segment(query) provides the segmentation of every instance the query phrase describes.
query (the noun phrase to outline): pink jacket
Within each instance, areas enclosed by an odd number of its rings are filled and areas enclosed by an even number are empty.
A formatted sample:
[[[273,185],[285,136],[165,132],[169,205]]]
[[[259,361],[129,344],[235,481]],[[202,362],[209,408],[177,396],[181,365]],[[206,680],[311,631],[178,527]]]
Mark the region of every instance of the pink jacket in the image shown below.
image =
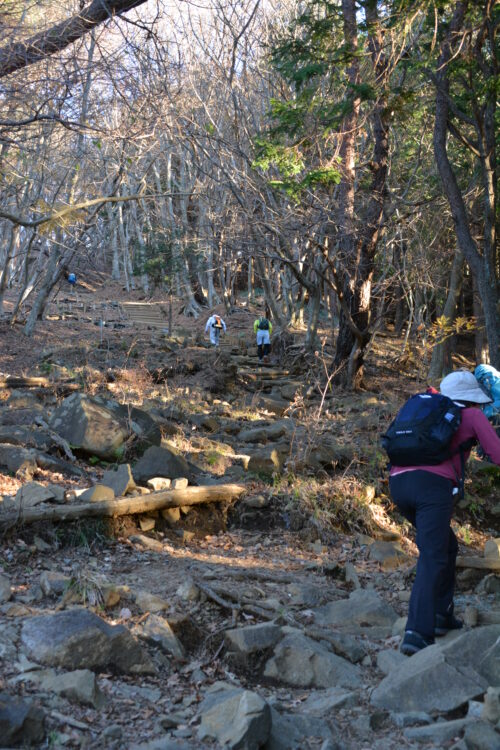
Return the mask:
[[[479,442],[483,450],[495,464],[500,465],[500,439],[484,414],[478,408],[467,407],[462,410],[461,424],[451,440],[451,451],[457,450],[459,445],[472,438]],[[406,467],[391,466],[390,476],[395,476],[409,471],[422,470],[430,472],[451,480],[456,484],[461,472],[460,451],[439,465],[425,465]],[[469,458],[470,450],[463,453],[466,462]]]

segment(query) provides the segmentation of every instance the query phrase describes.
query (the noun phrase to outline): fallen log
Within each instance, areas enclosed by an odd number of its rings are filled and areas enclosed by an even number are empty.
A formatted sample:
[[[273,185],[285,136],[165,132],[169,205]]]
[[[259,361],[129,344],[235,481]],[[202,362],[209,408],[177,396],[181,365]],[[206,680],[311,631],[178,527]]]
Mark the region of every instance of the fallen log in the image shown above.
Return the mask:
[[[0,511],[0,528],[8,528],[14,525],[30,523],[38,521],[69,521],[84,517],[113,517],[143,513],[168,508],[185,506],[222,501],[230,501],[239,497],[245,490],[245,486],[234,484],[198,486],[189,486],[183,489],[163,490],[140,496],[121,497],[106,501],[79,503],[73,503],[66,505],[51,505],[22,508],[5,512]]]
[[[456,560],[456,566],[460,568],[469,568],[491,570],[500,570],[500,559],[490,558],[485,558],[477,556],[458,556]]]
[[[80,384],[73,381],[53,381],[45,377],[27,377],[5,376],[0,376],[0,388],[63,388],[66,390],[77,390],[81,388]]]

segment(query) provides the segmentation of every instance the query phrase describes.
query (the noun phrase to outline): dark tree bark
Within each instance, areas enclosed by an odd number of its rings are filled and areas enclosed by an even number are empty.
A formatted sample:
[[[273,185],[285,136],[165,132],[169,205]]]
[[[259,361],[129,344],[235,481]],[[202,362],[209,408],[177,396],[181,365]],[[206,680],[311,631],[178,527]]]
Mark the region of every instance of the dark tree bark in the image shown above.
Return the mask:
[[[342,293],[343,303],[340,316],[334,368],[338,371],[337,381],[351,388],[361,376],[365,350],[371,336],[372,283],[376,248],[381,232],[385,196],[388,159],[388,131],[390,114],[387,105],[387,62],[383,49],[383,35],[377,12],[377,4],[367,3],[365,9],[369,30],[369,48],[376,75],[376,82],[381,88],[381,92],[374,106],[372,117],[374,144],[372,164],[372,177],[367,205],[362,221],[363,227],[358,229],[354,226],[355,199],[354,172],[355,142],[359,112],[359,100],[355,100],[352,111],[344,123],[344,132],[341,156],[344,167],[344,173],[340,187],[340,253],[343,266]],[[356,8],[354,0],[343,0],[345,45],[355,54],[357,48]],[[348,74],[351,85],[359,84],[359,67],[355,55]]]
[[[89,31],[115,15],[120,15],[146,2],[146,0],[93,0],[89,5],[70,18],[25,40],[10,43],[0,49],[0,78],[40,61],[59,51],[64,49]]]
[[[494,127],[494,85],[491,93],[487,95],[483,106],[477,108],[475,119],[484,192],[484,237],[481,253],[471,230],[471,223],[455,172],[448,155],[447,136],[451,124],[450,99],[450,68],[458,47],[463,43],[464,21],[469,4],[467,0],[460,0],[455,5],[453,16],[446,36],[442,44],[435,77],[436,85],[436,105],[434,135],[434,152],[444,191],[450,206],[459,247],[474,276],[482,303],[491,364],[498,369],[500,365],[500,316],[498,310],[498,280],[497,275],[495,214],[496,210],[496,171]],[[490,69],[484,58],[479,63],[485,66],[485,74],[493,80],[496,75],[494,67]],[[482,55],[476,44],[474,48],[476,55]],[[485,13],[490,3],[485,1]],[[489,23],[485,20],[486,29]]]

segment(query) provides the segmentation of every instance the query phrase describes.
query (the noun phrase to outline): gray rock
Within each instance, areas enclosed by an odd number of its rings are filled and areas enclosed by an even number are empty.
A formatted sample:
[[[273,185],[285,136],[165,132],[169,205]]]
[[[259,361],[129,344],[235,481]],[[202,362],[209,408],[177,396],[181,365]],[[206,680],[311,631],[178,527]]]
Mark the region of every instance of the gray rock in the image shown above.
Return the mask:
[[[283,466],[283,457],[280,451],[275,448],[267,448],[256,452],[251,455],[246,470],[259,474],[271,476],[275,473],[280,473]]]
[[[117,418],[104,404],[100,399],[90,397],[80,393],[75,393],[66,398],[54,412],[49,420],[49,424],[51,428],[70,443],[74,448],[90,455],[95,455],[101,458],[110,459],[118,457],[122,445],[129,433],[123,420]]]
[[[500,688],[489,687],[484,697],[483,712],[482,710],[481,718],[494,724],[500,723]]]
[[[163,477],[154,477],[147,480],[146,485],[154,491],[159,491],[163,490],[170,489],[171,485],[171,479]]]
[[[464,736],[465,743],[468,750],[499,750],[500,746],[500,733],[490,724],[486,722],[478,721],[467,726]]]
[[[264,750],[302,750],[306,747],[310,747],[313,742],[318,740],[333,741],[332,732],[326,721],[322,718],[307,715],[287,714],[281,714],[271,708],[272,724],[270,736],[264,746]]]
[[[397,669],[401,665],[407,661],[407,657],[399,651],[393,649],[389,649],[378,652],[377,657],[377,666],[386,675],[393,671],[393,669]]]
[[[187,477],[189,481],[192,481],[192,472],[185,458],[182,456],[173,448],[163,445],[160,447],[153,446],[147,449],[141,458],[133,467],[133,476],[135,481],[139,484],[155,477],[164,477],[172,479],[182,477]]]
[[[86,502],[98,502],[114,500],[115,494],[112,488],[103,484],[97,484],[87,489],[79,496],[79,500]]]
[[[135,674],[155,674],[155,668],[149,656],[123,625],[111,626],[96,615],[84,609],[73,609],[53,614],[37,616],[24,620],[21,632],[21,642],[29,658],[46,665],[72,670],[83,668],[98,670],[114,668],[121,672]]]
[[[308,628],[305,632],[306,635],[320,641],[322,640],[328,642],[328,647],[332,649],[334,653],[347,659],[353,663],[361,662],[367,655],[367,651],[350,635],[345,633],[332,631],[327,629],[322,629]]]
[[[340,688],[333,687],[323,690],[310,692],[309,696],[301,705],[301,711],[320,716],[328,715],[334,709],[338,709],[344,707],[351,707],[356,705],[360,702],[357,694],[351,691],[346,691]]]
[[[0,693],[0,734],[2,746],[29,745],[42,742],[45,736],[45,730],[44,726],[45,716],[42,710],[29,701],[24,701],[15,696],[11,696],[5,693]]]
[[[56,596],[60,596],[65,593],[72,581],[71,577],[62,574],[54,571],[43,571],[40,577],[40,587],[44,595],[48,596],[52,595]]]
[[[500,687],[500,624],[476,628],[463,633],[442,646],[442,650],[448,663],[452,664],[462,671],[471,668],[484,678],[489,686]]]
[[[15,660],[17,656],[17,646],[16,646],[19,635],[19,629],[17,625],[13,624],[6,624],[4,623],[0,625],[0,659],[7,663]]]
[[[0,603],[4,603],[10,600],[12,594],[12,590],[10,580],[6,575],[0,574]]]
[[[346,631],[364,629],[368,630],[377,626],[391,626],[397,619],[397,614],[392,607],[383,600],[375,590],[367,589],[357,589],[351,593],[349,599],[331,602],[315,610],[315,622],[320,625],[340,628]]]
[[[266,664],[263,676],[298,687],[306,687],[327,688],[337,686],[351,688],[358,687],[361,682],[361,674],[359,668],[351,664],[343,658],[333,654],[321,644],[297,632],[288,634],[277,646],[273,656]]]
[[[452,739],[460,733],[472,721],[466,718],[449,721],[432,723],[424,726],[404,728],[403,735],[408,739],[427,743],[432,742],[437,743],[441,748],[442,744]]]
[[[288,420],[280,420],[268,425],[263,425],[255,427],[243,429],[238,433],[238,439],[243,442],[256,443],[264,443],[270,441],[274,441],[286,434],[293,429],[292,423]]]
[[[185,477],[179,477],[172,480],[172,489],[183,489],[187,488],[189,483],[187,478]]]
[[[394,712],[390,715],[395,725],[401,728],[418,725],[426,725],[432,723],[432,718],[428,713],[420,711],[413,711],[404,713]]]
[[[52,674],[47,674],[40,682],[41,689],[59,694],[73,702],[92,706],[97,709],[103,708],[105,701],[105,697],[97,683],[95,674],[91,671],[87,669],[83,669],[62,674],[58,674],[51,670]]]
[[[407,560],[407,556],[400,546],[398,542],[378,540],[369,546],[369,558],[376,561],[380,562],[384,569],[389,569],[396,568]]]
[[[23,507],[34,507],[39,504],[52,500],[54,496],[54,494],[52,490],[36,482],[27,482],[19,488],[15,496],[15,501]]]
[[[325,594],[321,588],[308,583],[293,582],[284,586],[284,593],[286,597],[286,602],[291,605],[310,608],[316,606],[325,600]]]
[[[375,689],[371,696],[371,702],[375,705],[395,711],[451,711],[468,700],[484,693],[487,687],[487,682],[472,666],[476,667],[475,661],[459,663],[458,659],[453,660],[447,657],[443,649],[437,643],[417,653],[388,674]],[[458,638],[451,646],[462,638]],[[478,631],[471,631],[468,635]]]
[[[148,742],[130,746],[130,750],[193,750],[193,744],[180,741],[173,740],[169,734]]]
[[[146,641],[158,646],[164,651],[172,655],[177,658],[184,658],[184,651],[181,644],[175,635],[167,620],[156,614],[149,614],[146,618],[133,628],[132,633],[138,637]]]
[[[201,722],[198,733],[199,739],[212,738],[231,749],[238,750],[257,750],[264,745],[268,738],[271,730],[271,711],[269,705],[257,694],[247,690],[235,689],[229,690],[223,689],[207,695],[200,708]]]
[[[226,631],[225,636],[225,643],[227,648],[232,651],[242,654],[250,654],[270,648],[276,645],[282,636],[282,632],[280,627],[272,623],[262,623],[260,624],[238,628]]]
[[[131,468],[129,464],[121,464],[114,470],[107,470],[105,471],[101,480],[101,484],[111,488],[117,497],[123,496],[137,487],[133,478]]]

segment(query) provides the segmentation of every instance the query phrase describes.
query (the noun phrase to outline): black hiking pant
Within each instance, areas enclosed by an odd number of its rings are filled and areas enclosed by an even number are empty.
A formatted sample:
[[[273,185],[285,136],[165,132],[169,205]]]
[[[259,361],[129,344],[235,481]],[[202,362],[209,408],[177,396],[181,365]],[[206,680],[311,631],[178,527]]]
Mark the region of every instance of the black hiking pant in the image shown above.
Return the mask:
[[[416,542],[419,552],[416,575],[411,594],[406,629],[415,631],[430,641],[434,640],[435,615],[452,613],[455,578],[455,565],[458,548],[458,543],[450,525],[454,502],[452,481],[427,471],[413,470],[390,477],[390,490],[392,498],[401,512],[412,524],[416,529]]]
[[[265,343],[267,344],[262,344],[257,346],[258,357],[260,359],[258,360],[262,360],[264,356],[268,356],[270,352],[270,344]]]

